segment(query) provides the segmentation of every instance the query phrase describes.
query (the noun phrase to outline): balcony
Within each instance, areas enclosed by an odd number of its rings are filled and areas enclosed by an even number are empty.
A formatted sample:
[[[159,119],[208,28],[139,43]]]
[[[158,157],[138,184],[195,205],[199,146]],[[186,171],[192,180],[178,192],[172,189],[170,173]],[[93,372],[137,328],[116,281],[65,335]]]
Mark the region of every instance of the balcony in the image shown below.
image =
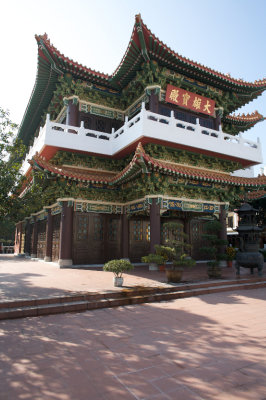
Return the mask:
[[[217,131],[203,127],[199,124],[199,120],[194,124],[178,120],[174,118],[173,111],[170,117],[164,116],[145,110],[144,102],[140,113],[128,121],[126,116],[125,124],[119,129],[109,134],[84,128],[83,122],[80,127],[75,127],[57,123],[50,121],[48,114],[44,128],[40,129],[39,135],[35,140],[26,157],[22,165],[21,173],[25,174],[29,168],[28,160],[32,158],[36,152],[41,153],[45,146],[54,147],[58,149],[71,150],[92,153],[96,155],[107,156],[113,156],[118,154],[123,150],[141,140],[146,143],[151,142],[161,143],[165,145],[177,147],[200,153],[207,154],[219,157],[225,156],[231,158],[240,160],[247,166],[264,162],[262,156],[261,145],[259,141],[255,142],[242,138],[242,135],[234,136],[225,133],[221,130]]]

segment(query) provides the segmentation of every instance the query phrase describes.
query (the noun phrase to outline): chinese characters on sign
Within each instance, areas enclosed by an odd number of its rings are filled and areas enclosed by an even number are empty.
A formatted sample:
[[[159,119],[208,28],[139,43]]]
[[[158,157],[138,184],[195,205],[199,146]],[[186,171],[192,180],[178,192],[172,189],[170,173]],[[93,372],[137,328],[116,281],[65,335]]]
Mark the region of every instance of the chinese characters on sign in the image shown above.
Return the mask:
[[[188,91],[168,84],[167,87],[165,100],[170,103],[178,105],[181,107],[187,108],[194,111],[213,116],[214,115],[215,101],[210,99]]]

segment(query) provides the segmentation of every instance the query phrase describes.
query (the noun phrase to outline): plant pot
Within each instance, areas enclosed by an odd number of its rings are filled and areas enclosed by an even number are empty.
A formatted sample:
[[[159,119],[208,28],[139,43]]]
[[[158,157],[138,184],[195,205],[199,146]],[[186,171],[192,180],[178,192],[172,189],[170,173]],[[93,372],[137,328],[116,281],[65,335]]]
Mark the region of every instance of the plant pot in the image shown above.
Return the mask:
[[[123,284],[123,277],[117,277],[115,276],[113,280],[115,288],[116,287],[121,287]]]
[[[230,267],[231,268],[233,264],[233,261],[231,260],[227,260],[227,267]]]
[[[221,278],[221,271],[219,267],[217,266],[213,266],[215,267],[210,267],[207,269],[208,277],[211,279],[217,279]]]
[[[176,269],[172,269],[166,270],[166,274],[168,282],[174,282],[172,283],[180,282],[182,278],[183,272],[183,268],[174,268]]]
[[[165,271],[165,265],[163,264],[164,265],[160,265],[159,268],[160,271]]]
[[[149,263],[149,271],[158,271],[159,269],[158,264],[154,263]]]

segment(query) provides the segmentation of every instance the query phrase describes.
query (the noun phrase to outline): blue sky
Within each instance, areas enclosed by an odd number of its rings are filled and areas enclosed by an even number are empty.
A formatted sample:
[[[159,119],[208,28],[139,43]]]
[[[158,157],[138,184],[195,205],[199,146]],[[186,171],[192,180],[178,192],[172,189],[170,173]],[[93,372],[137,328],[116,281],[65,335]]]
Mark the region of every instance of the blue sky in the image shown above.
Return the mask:
[[[239,78],[252,82],[266,77],[266,53],[265,49],[266,27],[266,0],[224,0],[220,2],[213,0],[141,0],[102,0],[97,2],[90,0],[46,0],[45,2],[28,0],[1,0],[1,23],[0,28],[1,40],[0,89],[0,105],[5,109],[9,109],[13,120],[20,124],[35,82],[37,62],[37,47],[34,35],[47,33],[52,43],[65,55],[91,68],[107,73],[112,73],[120,62],[127,47],[133,27],[135,14],[141,13],[143,21],[154,34],[176,52],[184,56],[223,73],[230,73],[232,77]],[[258,136],[262,144],[264,159],[266,164],[266,120],[245,133],[243,136],[255,141]],[[266,93],[247,106],[239,110],[239,112],[252,112],[257,110],[266,117]]]

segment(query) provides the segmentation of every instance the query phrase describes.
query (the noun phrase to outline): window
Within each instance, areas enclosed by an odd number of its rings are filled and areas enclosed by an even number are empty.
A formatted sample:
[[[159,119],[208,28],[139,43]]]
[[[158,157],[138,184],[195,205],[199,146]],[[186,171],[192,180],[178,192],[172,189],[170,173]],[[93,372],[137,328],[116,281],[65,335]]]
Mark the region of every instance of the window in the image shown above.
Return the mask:
[[[111,219],[109,222],[108,239],[111,241],[117,241],[118,239],[118,219]]]
[[[93,218],[94,226],[94,240],[99,241],[103,240],[103,221],[101,216],[98,216]]]

